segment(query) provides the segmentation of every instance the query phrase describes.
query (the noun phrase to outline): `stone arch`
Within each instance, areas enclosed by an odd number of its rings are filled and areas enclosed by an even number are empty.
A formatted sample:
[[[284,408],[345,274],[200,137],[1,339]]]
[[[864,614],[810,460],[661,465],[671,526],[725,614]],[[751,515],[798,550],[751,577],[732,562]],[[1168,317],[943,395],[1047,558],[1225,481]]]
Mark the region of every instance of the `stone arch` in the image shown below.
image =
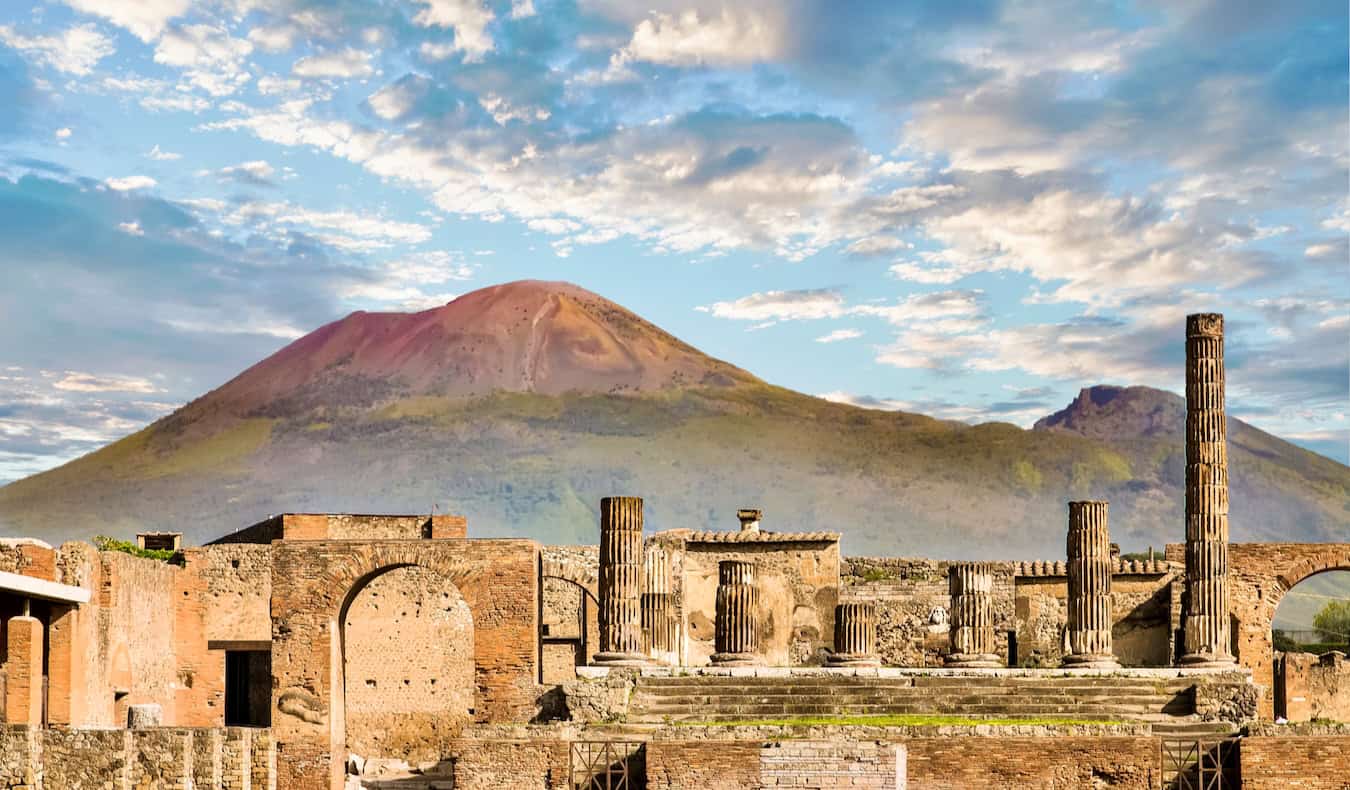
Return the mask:
[[[598,600],[598,571],[590,566],[568,561],[545,557],[542,562],[542,575],[546,578],[555,578],[571,582],[582,588],[593,599]]]
[[[545,682],[560,682],[572,676],[572,667],[585,664],[598,648],[599,631],[598,622],[598,580],[596,570],[583,564],[545,557],[543,561],[541,594],[543,598],[543,615],[540,628],[557,626],[559,622],[575,617],[578,632],[575,639],[570,632],[543,634]],[[556,587],[549,582],[559,583],[576,592],[575,609],[571,608],[574,601],[560,597]]]
[[[540,665],[538,610],[541,565],[538,544],[525,539],[479,540],[450,539],[431,541],[282,541],[274,544],[272,599],[273,631],[273,731],[279,750],[289,755],[279,767],[278,786],[307,790],[343,787],[342,760],[345,744],[342,690],[344,685],[340,619],[357,595],[375,578],[399,567],[418,566],[442,577],[459,590],[472,616],[474,632],[474,719],[482,722],[525,723],[533,716]]]
[[[1305,558],[1299,561],[1287,570],[1276,577],[1280,584],[1277,595],[1273,596],[1273,606],[1277,607],[1284,596],[1295,586],[1306,579],[1319,573],[1335,570],[1350,571],[1350,550],[1346,550],[1343,557],[1332,553]]]

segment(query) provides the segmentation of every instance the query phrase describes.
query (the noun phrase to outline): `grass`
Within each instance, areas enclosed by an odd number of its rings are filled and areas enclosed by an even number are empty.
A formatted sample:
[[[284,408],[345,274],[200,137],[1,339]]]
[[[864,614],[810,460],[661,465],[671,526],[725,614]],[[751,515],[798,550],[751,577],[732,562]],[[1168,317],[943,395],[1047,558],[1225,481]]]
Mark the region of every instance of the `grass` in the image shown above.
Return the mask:
[[[676,726],[872,726],[893,727],[964,726],[971,727],[983,725],[1002,726],[1054,726],[1087,725],[1101,726],[1118,725],[1125,722],[1067,718],[1009,717],[974,718],[966,716],[937,714],[875,714],[871,715],[808,716],[767,719],[752,719],[728,721],[686,722],[675,722]]]

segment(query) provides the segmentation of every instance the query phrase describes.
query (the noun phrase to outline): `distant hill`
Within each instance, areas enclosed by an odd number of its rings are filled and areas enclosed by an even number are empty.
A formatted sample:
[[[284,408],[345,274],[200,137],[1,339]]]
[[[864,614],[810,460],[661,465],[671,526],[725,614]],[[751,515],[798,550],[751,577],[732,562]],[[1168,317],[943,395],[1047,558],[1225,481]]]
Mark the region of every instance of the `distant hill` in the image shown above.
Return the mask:
[[[1109,498],[1113,538],[1128,550],[1182,540],[1183,406],[1178,395],[1145,388],[1088,387],[1069,407],[1026,430],[1000,423],[969,426],[915,414],[870,410],[826,401],[767,384],[739,368],[713,359],[610,301],[570,284],[527,281],[488,288],[419,314],[355,313],[301,338],[227,383],[139,432],[64,466],[0,488],[0,519],[11,531],[56,540],[153,528],[182,530],[192,542],[206,540],[280,511],[463,512],[474,536],[521,535],[555,543],[595,540],[599,497],[619,492],[646,496],[649,527],[734,527],[737,506],[763,506],[766,528],[842,530],[846,553],[1001,558],[1062,557],[1068,498]],[[1230,419],[1233,539],[1238,540],[1350,540],[1350,468]]]

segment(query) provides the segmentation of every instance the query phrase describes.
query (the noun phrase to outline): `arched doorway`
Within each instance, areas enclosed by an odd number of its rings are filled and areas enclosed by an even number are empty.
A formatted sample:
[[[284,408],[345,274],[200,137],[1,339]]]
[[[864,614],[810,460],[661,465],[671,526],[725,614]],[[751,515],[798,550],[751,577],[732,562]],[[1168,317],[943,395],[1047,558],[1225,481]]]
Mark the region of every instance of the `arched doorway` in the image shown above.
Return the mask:
[[[445,746],[473,716],[475,688],[473,615],[460,592],[451,581],[435,571],[419,566],[401,566],[378,572],[352,593],[340,616],[343,670],[343,707],[346,751],[369,761],[403,761],[410,765],[437,760],[446,753]]]
[[[1345,664],[1344,655],[1350,652],[1350,570],[1332,570],[1316,572],[1300,580],[1284,593],[1277,605],[1272,623],[1274,715],[1291,721],[1305,721],[1318,718],[1340,720],[1350,719],[1350,668]]]
[[[541,639],[543,647],[543,680],[545,684],[556,684],[575,678],[575,667],[587,663],[591,654],[598,650],[598,603],[594,593],[578,579],[545,575],[543,579],[543,609],[541,625]]]

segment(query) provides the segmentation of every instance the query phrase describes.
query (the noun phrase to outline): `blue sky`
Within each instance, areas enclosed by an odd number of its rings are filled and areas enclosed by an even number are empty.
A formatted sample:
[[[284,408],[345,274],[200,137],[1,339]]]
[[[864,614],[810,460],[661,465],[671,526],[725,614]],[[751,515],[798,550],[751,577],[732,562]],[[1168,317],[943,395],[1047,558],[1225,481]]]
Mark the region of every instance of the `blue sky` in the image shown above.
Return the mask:
[[[1228,315],[1230,412],[1345,462],[1350,441],[1350,154],[1347,150],[1347,10],[1343,2],[1060,2],[833,3],[402,0],[42,0],[4,4],[0,25],[0,482],[51,467],[133,430],[211,388],[303,333],[356,309],[422,310],[479,287],[524,277],[570,280],[616,300],[706,351],[801,392],[968,421],[1005,420],[1027,426],[1093,383],[1144,384],[1180,391],[1183,315],[1209,309]]]

